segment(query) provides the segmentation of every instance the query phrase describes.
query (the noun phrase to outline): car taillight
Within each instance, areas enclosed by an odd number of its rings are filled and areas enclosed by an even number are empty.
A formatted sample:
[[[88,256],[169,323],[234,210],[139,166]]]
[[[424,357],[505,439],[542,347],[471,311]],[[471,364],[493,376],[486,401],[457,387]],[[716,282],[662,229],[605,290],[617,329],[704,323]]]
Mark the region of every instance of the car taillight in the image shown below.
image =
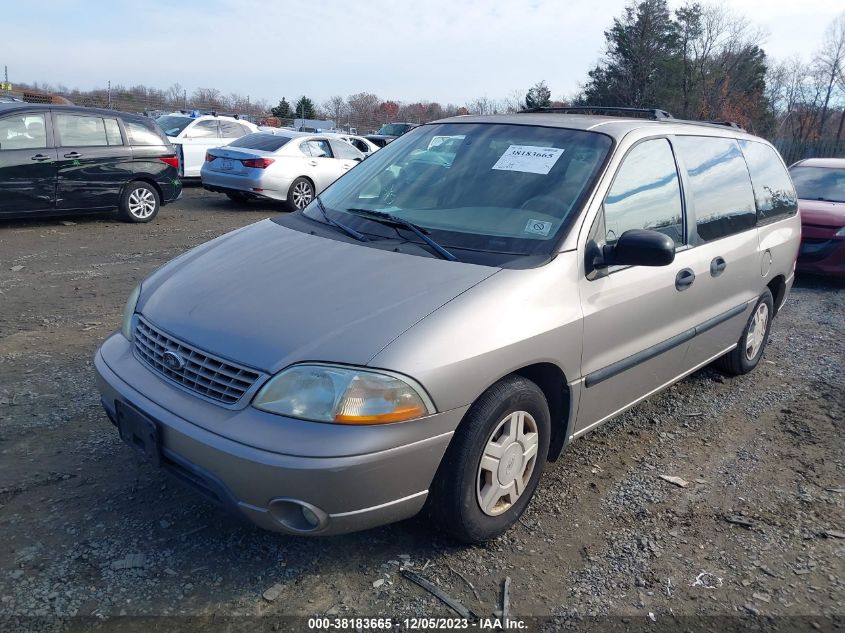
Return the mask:
[[[214,161],[217,157],[208,153],[206,153],[205,160],[206,162],[210,162]]]
[[[164,163],[174,168],[178,168],[179,162],[178,157],[175,156],[171,157],[160,157],[159,160]]]
[[[241,161],[245,167],[250,167],[254,168],[265,169],[275,161],[273,159],[265,158],[258,158],[256,159],[246,159]]]

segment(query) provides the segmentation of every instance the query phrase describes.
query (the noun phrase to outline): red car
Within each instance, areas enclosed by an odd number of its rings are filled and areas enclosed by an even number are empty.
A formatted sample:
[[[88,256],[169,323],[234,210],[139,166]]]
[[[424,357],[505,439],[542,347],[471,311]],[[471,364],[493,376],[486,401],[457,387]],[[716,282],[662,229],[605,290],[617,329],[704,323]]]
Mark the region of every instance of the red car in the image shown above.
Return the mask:
[[[845,276],[845,158],[812,158],[799,161],[790,167],[790,173],[797,190],[802,227],[801,245],[797,263],[797,271],[840,276]]]

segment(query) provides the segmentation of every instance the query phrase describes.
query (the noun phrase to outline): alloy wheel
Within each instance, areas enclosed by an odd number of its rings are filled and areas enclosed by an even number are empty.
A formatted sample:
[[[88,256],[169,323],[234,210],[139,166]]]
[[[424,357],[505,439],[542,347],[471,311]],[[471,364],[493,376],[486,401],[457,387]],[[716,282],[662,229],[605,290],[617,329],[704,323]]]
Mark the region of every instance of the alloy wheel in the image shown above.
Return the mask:
[[[140,187],[133,190],[129,195],[127,207],[131,215],[139,219],[146,219],[152,216],[156,208],[156,201],[153,192],[145,188]]]
[[[313,198],[313,190],[310,184],[305,181],[300,181],[294,186],[293,195],[294,206],[298,209],[303,209],[310,203]]]
[[[747,361],[752,361],[758,354],[763,344],[766,334],[769,316],[769,310],[767,305],[761,302],[757,308],[752,319],[746,338],[745,345],[745,353]]]

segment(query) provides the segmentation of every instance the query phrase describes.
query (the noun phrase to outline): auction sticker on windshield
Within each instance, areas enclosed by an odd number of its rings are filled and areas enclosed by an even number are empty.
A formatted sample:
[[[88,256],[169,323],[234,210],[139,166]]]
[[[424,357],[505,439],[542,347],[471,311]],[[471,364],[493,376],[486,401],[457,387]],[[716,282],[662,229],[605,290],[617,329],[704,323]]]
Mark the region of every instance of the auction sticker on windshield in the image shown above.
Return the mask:
[[[547,175],[556,162],[564,152],[564,149],[521,145],[511,145],[491,168],[495,170],[515,171]]]

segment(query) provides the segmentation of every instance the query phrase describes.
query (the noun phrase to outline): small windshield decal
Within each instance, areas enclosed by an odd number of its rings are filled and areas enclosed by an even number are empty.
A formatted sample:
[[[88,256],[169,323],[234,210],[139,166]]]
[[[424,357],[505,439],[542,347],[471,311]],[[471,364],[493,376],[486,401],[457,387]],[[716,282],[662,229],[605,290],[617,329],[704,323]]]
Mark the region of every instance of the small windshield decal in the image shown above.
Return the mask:
[[[552,227],[552,223],[550,222],[533,219],[529,219],[523,232],[548,236],[549,233]]]
[[[517,171],[544,175],[548,174],[556,162],[564,152],[565,149],[544,147],[517,145],[511,145],[491,168],[495,170]]]

